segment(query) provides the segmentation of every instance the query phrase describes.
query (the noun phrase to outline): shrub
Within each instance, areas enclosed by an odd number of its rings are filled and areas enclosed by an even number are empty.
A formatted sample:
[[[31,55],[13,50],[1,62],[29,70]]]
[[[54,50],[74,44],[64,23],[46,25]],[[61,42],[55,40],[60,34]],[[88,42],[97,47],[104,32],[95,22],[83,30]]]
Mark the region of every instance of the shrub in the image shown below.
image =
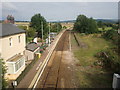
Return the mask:
[[[110,49],[107,50],[103,52],[99,52],[96,56],[99,58],[99,62],[100,61],[102,66],[106,68],[110,68],[113,72],[120,73],[120,69],[119,71],[120,67],[120,60],[118,55],[114,50]]]

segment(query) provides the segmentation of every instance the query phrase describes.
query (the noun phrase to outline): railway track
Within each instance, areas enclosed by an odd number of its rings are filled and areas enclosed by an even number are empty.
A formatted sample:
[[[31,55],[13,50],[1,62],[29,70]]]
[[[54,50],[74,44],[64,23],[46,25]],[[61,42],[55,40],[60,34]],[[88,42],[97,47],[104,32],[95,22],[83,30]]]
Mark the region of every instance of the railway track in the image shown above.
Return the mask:
[[[54,51],[50,59],[46,68],[37,84],[36,88],[42,88],[40,89],[44,90],[44,88],[67,88],[64,86],[70,87],[71,85],[71,84],[67,82],[69,82],[69,80],[65,74],[65,73],[67,74],[66,72],[70,71],[66,69],[66,67],[62,62],[62,61],[64,58],[64,51],[67,51],[69,48],[69,31],[65,31],[65,32],[62,36],[58,42]],[[66,85],[67,83],[70,85]],[[67,71],[64,71],[65,70]]]

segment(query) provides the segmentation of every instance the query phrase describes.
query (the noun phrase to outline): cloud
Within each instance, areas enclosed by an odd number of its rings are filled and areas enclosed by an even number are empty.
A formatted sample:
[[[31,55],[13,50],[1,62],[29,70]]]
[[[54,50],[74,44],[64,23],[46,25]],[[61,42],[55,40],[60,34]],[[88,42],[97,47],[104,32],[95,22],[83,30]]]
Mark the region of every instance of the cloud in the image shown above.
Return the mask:
[[[3,2],[119,2],[119,0],[0,0]]]
[[[0,1],[0,21],[2,18],[2,3]]]
[[[77,15],[82,14],[83,14],[89,17],[98,18],[112,18],[110,19],[118,18],[118,5],[117,7],[118,3],[116,2],[58,2],[60,3],[56,2],[52,3],[54,2],[13,2],[11,3],[4,3],[3,10],[4,8],[3,13],[3,19],[5,19],[8,14],[9,16],[9,14],[14,16],[16,20],[30,20],[33,15],[37,13],[41,13],[41,15],[43,15],[46,19],[46,20],[50,21],[59,20],[65,20],[76,19]]]
[[[14,10],[17,10],[17,7],[11,3],[9,2],[2,2],[2,9],[5,10],[12,10],[10,9]]]
[[[2,2],[2,19],[6,19],[7,15],[14,15],[12,14],[17,13],[18,9],[15,5],[9,2]]]

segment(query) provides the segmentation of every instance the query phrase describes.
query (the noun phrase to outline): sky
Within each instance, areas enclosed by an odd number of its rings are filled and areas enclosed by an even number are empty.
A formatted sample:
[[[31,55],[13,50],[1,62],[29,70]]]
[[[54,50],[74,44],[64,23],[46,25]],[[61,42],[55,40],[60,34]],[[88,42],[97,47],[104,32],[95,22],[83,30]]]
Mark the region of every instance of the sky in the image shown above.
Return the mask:
[[[92,17],[96,19],[117,19],[118,17],[118,2],[2,2],[2,18],[0,18],[1,19],[6,19],[7,15],[13,15],[15,19],[15,20],[20,21],[30,21],[32,16],[38,13],[39,13],[48,21],[59,21],[70,20],[74,20],[76,19],[78,15],[83,14],[87,16],[88,17]],[[0,9],[1,11],[1,7]]]

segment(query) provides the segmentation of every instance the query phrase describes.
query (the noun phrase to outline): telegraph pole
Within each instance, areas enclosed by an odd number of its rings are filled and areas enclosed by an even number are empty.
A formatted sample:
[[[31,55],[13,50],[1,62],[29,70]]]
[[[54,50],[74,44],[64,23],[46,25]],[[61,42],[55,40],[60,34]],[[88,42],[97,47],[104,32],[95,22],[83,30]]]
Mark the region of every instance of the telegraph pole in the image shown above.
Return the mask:
[[[58,21],[57,23],[57,35],[58,33]]]
[[[58,19],[57,26],[57,35],[59,32],[59,26],[58,26],[60,21]]]
[[[42,36],[42,43],[43,41],[43,22],[41,20],[41,24]]]
[[[49,47],[50,45],[50,21],[49,24],[49,42],[48,40],[49,43]]]

